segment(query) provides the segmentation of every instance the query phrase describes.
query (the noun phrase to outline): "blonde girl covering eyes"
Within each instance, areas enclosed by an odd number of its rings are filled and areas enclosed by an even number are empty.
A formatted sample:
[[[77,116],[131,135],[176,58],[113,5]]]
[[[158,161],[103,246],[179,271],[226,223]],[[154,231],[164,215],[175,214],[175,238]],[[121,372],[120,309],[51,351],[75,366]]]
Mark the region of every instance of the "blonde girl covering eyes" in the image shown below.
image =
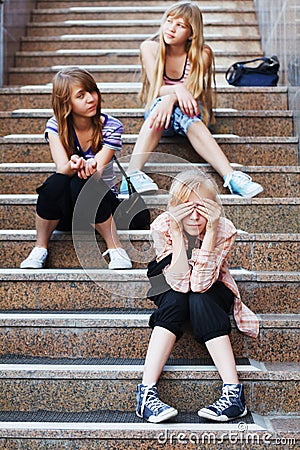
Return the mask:
[[[193,2],[181,2],[171,6],[164,14],[161,27],[159,32],[149,40],[159,40],[159,46],[156,58],[153,82],[150,84],[143,65],[143,61],[141,56],[142,70],[142,89],[140,95],[140,99],[146,106],[147,111],[153,102],[159,95],[159,90],[164,83],[163,80],[166,56],[166,44],[164,40],[162,30],[164,23],[172,18],[173,19],[181,18],[187,27],[191,29],[191,37],[187,40],[186,47],[187,55],[191,68],[188,76],[184,83],[185,86],[195,99],[201,103],[203,108],[203,114],[202,119],[204,124],[213,123],[214,119],[212,108],[214,107],[216,94],[212,87],[215,82],[215,71],[213,54],[210,48],[204,43],[203,28],[203,21],[202,14],[197,4]]]

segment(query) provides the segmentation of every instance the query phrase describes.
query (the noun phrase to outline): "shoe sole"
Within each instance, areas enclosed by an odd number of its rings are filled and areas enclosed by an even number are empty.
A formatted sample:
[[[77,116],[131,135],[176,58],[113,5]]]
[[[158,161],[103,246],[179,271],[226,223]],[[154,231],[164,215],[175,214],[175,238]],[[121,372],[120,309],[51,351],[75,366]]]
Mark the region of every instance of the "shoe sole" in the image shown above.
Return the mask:
[[[159,190],[158,186],[155,190],[155,188],[151,188],[139,191],[136,192],[139,194],[145,194],[149,195],[154,193]],[[127,198],[129,197],[129,193],[127,192],[120,192],[119,197],[120,198],[125,197],[123,198]]]
[[[155,416],[150,416],[149,420],[145,418],[136,412],[136,415],[140,418],[144,418],[142,419],[146,420],[151,423],[159,423],[170,419],[178,415],[178,411],[175,409],[171,409],[173,410],[169,411],[166,413],[157,417]]]
[[[248,412],[246,407],[242,414],[239,415],[234,417],[230,418],[224,415],[220,416],[215,416],[205,412],[198,411],[198,416],[203,418],[219,422],[225,422],[239,418],[246,416]]]
[[[246,195],[242,195],[238,194],[235,192],[231,193],[234,195],[238,195],[243,198],[252,198],[261,193],[262,191],[263,193],[263,188],[261,187],[259,188],[258,188],[250,193]]]
[[[22,264],[21,262],[20,267],[22,269],[42,269],[44,266],[44,264],[38,265],[40,266],[35,265],[35,266],[31,264]]]

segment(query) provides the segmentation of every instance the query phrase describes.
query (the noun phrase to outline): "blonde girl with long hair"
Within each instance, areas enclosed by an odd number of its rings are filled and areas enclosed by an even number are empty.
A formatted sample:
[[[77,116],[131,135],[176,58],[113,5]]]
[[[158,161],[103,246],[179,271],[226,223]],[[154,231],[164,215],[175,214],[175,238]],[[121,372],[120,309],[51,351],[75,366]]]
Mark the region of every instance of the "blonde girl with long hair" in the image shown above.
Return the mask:
[[[116,227],[112,216],[119,204],[118,193],[114,183],[113,157],[116,152],[121,150],[121,137],[123,130],[123,126],[121,122],[113,117],[101,112],[101,94],[94,79],[90,73],[79,67],[67,67],[56,74],[53,80],[52,103],[54,114],[46,123],[45,137],[50,147],[50,151],[57,171],[52,175],[37,189],[38,195],[36,214],[36,222],[37,238],[35,246],[28,257],[21,263],[20,268],[28,268],[39,269],[44,267],[48,254],[48,246],[50,238],[54,230],[71,230],[75,204],[83,188],[89,182],[86,190],[88,197],[82,213],[82,220],[91,219],[91,224],[104,239],[110,259],[108,269],[127,269],[133,267],[126,252],[122,247],[118,237]],[[94,195],[98,195],[99,201],[97,211],[91,211]]]
[[[239,382],[235,360],[229,336],[231,329],[229,315],[232,311],[238,330],[252,337],[257,337],[259,330],[258,320],[254,313],[242,303],[237,286],[228,268],[227,256],[234,244],[237,231],[231,221],[224,217],[214,181],[198,168],[179,173],[172,182],[167,211],[159,215],[151,225],[151,233],[153,240],[156,258],[149,263],[147,272],[151,285],[148,296],[158,308],[150,316],[149,325],[153,329],[149,344],[145,361],[142,383],[138,385],[136,395],[136,412],[138,416],[150,422],[157,423],[170,419],[178,414],[177,409],[161,401],[158,394],[157,384],[162,371],[172,351],[174,345],[183,335],[185,322],[189,320],[196,341],[205,345],[216,367],[223,382],[221,398],[216,401],[199,409],[198,415],[204,418],[222,422],[247,415],[243,384]],[[199,391],[199,404],[201,399],[201,391]]]
[[[163,16],[159,33],[141,44],[140,52],[142,68],[142,88],[140,96],[145,106],[146,111],[145,115],[146,119],[141,129],[133,151],[128,170],[132,182],[137,191],[141,193],[158,190],[158,186],[142,170],[144,165],[159,142],[162,135],[171,135],[178,134],[186,136],[197,153],[212,166],[224,180],[224,186],[229,188],[231,193],[246,197],[253,197],[264,190],[258,183],[254,183],[248,175],[240,171],[234,171],[226,157],[206,126],[214,122],[213,108],[214,104],[214,59],[213,50],[204,42],[202,13],[196,2],[184,1],[170,6]],[[120,194],[127,194],[127,187],[124,179],[120,188]]]

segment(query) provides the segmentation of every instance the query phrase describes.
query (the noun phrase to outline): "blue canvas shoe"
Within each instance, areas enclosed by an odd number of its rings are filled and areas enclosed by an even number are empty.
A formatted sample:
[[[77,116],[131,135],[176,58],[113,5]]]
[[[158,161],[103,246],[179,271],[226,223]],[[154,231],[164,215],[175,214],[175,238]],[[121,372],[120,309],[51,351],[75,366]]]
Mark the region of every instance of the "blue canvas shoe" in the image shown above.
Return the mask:
[[[199,410],[198,413],[199,416],[204,418],[209,419],[220,422],[226,422],[235,418],[244,417],[247,413],[247,409],[245,403],[244,392],[244,388],[242,384],[223,384],[222,395],[219,400],[208,406]]]
[[[162,402],[159,398],[156,384],[146,386],[140,383],[137,388],[136,397],[136,412],[137,416],[146,420],[152,423],[159,423],[174,417],[178,414],[178,411],[172,407]]]
[[[149,193],[158,190],[158,187],[156,183],[147,175],[143,172],[139,170],[135,171],[129,175],[131,183],[132,183],[135,189],[138,193]],[[128,186],[125,178],[123,176],[122,181],[120,187],[120,194],[123,195],[127,195],[129,194],[128,190]]]
[[[224,187],[228,187],[231,193],[247,198],[250,198],[255,196],[263,191],[263,187],[257,183],[252,181],[252,178],[248,175],[240,171],[235,171],[224,177]]]

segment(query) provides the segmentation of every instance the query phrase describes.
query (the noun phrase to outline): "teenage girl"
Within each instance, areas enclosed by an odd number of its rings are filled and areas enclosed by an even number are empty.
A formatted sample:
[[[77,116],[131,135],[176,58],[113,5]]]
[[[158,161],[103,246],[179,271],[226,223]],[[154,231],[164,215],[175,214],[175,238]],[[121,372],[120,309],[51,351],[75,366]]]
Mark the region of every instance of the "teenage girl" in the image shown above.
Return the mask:
[[[204,42],[202,14],[197,4],[189,1],[183,1],[170,6],[163,16],[159,34],[143,42],[140,49],[142,69],[142,83],[141,100],[146,106],[146,119],[141,129],[133,151],[128,170],[132,182],[137,191],[142,192],[157,190],[157,185],[141,170],[163,134],[178,134],[186,136],[197,153],[212,166],[224,180],[224,186],[229,188],[231,193],[246,197],[252,197],[263,191],[262,185],[253,182],[248,175],[240,171],[233,171],[227,159],[207,128],[208,124],[215,122],[212,110],[213,104],[212,85],[214,78],[214,56],[211,48]],[[121,194],[128,194],[127,182],[123,179],[120,190]]]
[[[158,423],[177,415],[177,410],[161,401],[158,396],[157,382],[176,342],[181,338],[185,321],[189,319],[196,341],[205,345],[223,381],[222,394],[220,399],[198,411],[198,416],[218,421],[226,421],[247,415],[243,386],[238,379],[234,355],[229,337],[231,326],[228,314],[232,311],[239,330],[252,337],[257,337],[259,330],[258,321],[254,313],[243,304],[236,284],[229,271],[226,259],[236,237],[236,230],[233,224],[222,215],[222,208],[218,199],[215,183],[203,172],[197,169],[193,169],[180,173],[174,180],[171,187],[167,211],[158,216],[151,225],[151,233],[157,258],[148,265],[148,275],[152,286],[147,295],[158,307],[150,318],[149,325],[153,329],[145,361],[142,384],[138,384],[136,414],[151,422]]]
[[[52,233],[55,229],[64,230],[72,230],[72,218],[75,203],[82,189],[87,182],[91,183],[90,192],[95,188],[99,193],[99,207],[93,216],[87,203],[85,215],[92,214],[94,221],[94,227],[104,239],[107,246],[110,259],[109,269],[123,269],[132,267],[131,261],[120,243],[112,216],[119,203],[117,196],[117,190],[114,184],[113,157],[116,151],[121,151],[121,137],[123,130],[122,123],[116,119],[101,112],[101,94],[94,79],[88,71],[78,67],[68,67],[58,72],[53,80],[52,102],[54,116],[48,120],[45,132],[45,137],[50,146],[51,155],[56,167],[56,173],[49,177],[42,186],[37,189],[38,194],[36,221],[37,238],[35,247],[30,254],[21,264],[20,268],[43,268],[48,254],[48,244]]]

